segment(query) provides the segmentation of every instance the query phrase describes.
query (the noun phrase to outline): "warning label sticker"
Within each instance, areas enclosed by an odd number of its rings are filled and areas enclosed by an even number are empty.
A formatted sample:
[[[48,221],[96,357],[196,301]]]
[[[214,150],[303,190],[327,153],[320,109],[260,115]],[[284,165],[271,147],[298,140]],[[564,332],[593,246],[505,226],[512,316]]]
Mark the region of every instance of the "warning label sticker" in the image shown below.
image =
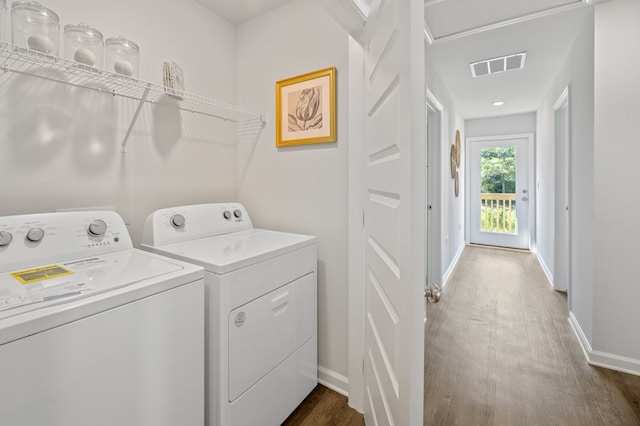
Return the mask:
[[[45,280],[62,276],[73,274],[71,270],[65,268],[59,265],[51,265],[33,269],[18,271],[9,274],[12,276],[22,284],[31,284],[31,283]]]

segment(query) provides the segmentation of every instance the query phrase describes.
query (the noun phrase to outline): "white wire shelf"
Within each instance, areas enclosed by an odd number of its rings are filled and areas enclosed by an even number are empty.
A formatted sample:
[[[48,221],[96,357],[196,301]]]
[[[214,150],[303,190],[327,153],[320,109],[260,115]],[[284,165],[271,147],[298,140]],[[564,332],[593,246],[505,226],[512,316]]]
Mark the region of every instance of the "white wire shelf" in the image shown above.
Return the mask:
[[[101,92],[110,91],[113,95],[140,101],[122,145],[124,150],[130,133],[144,103],[157,104],[237,123],[258,122],[263,128],[266,121],[266,114],[254,112],[235,105],[187,92],[177,92],[179,97],[167,93],[164,86],[149,82],[128,77],[102,69],[89,66],[55,56],[49,55],[35,50],[23,48],[4,42],[0,42],[0,73],[9,72],[28,75],[76,87],[80,87]]]

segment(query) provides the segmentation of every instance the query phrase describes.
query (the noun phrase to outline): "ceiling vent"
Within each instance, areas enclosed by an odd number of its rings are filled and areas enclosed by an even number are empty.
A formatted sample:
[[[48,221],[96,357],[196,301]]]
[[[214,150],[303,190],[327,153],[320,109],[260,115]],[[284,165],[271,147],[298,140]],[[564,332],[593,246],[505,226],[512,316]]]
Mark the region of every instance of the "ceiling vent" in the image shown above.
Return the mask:
[[[473,78],[481,76],[519,69],[523,68],[525,64],[526,52],[508,55],[506,56],[483,60],[476,62],[470,64],[471,71]]]

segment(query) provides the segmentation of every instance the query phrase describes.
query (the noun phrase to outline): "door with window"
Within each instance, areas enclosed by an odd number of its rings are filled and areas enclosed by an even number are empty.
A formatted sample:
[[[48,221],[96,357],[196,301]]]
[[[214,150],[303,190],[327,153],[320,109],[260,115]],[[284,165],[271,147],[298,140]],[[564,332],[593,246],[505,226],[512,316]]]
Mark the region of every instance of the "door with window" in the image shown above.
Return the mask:
[[[533,202],[530,184],[533,167],[530,163],[532,146],[532,135],[516,135],[516,136],[485,138],[469,138],[468,143],[469,197],[468,202],[470,218],[470,243],[524,249],[529,249],[531,229],[530,217],[532,213]]]

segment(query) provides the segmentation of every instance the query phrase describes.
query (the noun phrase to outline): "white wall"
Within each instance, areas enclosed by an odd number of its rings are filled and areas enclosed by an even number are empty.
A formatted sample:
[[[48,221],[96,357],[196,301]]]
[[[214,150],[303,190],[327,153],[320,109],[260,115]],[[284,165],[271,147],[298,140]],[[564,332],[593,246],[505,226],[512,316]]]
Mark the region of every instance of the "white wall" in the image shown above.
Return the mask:
[[[571,185],[570,211],[571,219],[571,286],[569,292],[569,309],[589,345],[593,343],[594,305],[594,280],[593,273],[594,255],[593,247],[594,225],[593,215],[594,207],[594,176],[594,135],[593,126],[594,116],[593,63],[594,33],[593,26],[594,8],[584,8],[577,12],[583,14],[583,25],[570,51],[566,61],[548,90],[545,100],[538,111],[539,144],[538,173],[540,185],[537,199],[541,206],[553,206],[554,211],[563,208],[555,203],[554,182],[551,170],[554,166],[555,158],[554,129],[554,113],[553,106],[565,87],[569,86],[570,99],[571,171],[570,177]],[[540,228],[539,242],[554,241],[556,229],[545,223]],[[545,261],[553,259],[553,252],[549,253],[545,250]]]
[[[458,112],[457,107],[450,96],[449,91],[442,81],[434,67],[430,55],[430,50],[427,46],[426,53],[427,86],[443,107],[443,122],[441,138],[441,185],[442,209],[441,214],[442,258],[441,256],[443,279],[444,284],[459,254],[465,245],[464,219],[465,175],[464,167],[465,161],[465,136],[464,121]],[[454,196],[454,183],[450,173],[450,146],[455,143],[456,130],[460,130],[462,152],[461,157],[461,165],[458,170],[459,176],[459,197]]]
[[[143,220],[153,209],[179,204],[234,200],[236,193],[235,172],[234,127],[216,120],[204,120],[195,115],[146,105],[129,141],[127,154],[121,154],[119,144],[138,103],[86,90],[76,89],[39,79],[3,73],[0,82],[0,215],[43,212],[59,209],[99,206],[113,206],[124,216],[135,243],[139,242]],[[60,14],[61,26],[86,22],[98,29],[107,37],[125,35],[139,44],[141,51],[139,78],[161,83],[163,60],[173,60],[183,68],[187,90],[229,102],[236,102],[235,27],[195,1],[114,0],[100,3],[69,0],[46,0],[46,5]]]
[[[539,258],[551,280],[552,280],[556,272],[555,263],[555,251],[556,183],[556,174],[561,172],[556,170],[555,121],[553,106],[565,87],[560,85],[568,80],[568,72],[569,61],[568,58],[559,74],[562,78],[556,80],[547,94],[537,113],[536,149],[536,248]]]
[[[474,119],[465,120],[466,137],[476,137],[495,136],[528,133],[536,133],[536,112],[525,113]]]
[[[295,0],[238,27],[238,102],[247,107],[268,113],[267,125],[256,144],[247,144],[241,148],[239,200],[252,211],[255,225],[275,229],[316,235],[318,239],[318,325],[320,378],[347,392],[348,338],[348,193],[347,189],[348,175],[348,35],[327,13],[316,0]],[[294,147],[279,148],[275,147],[275,81],[325,68],[331,66],[337,67],[337,142]]]
[[[640,3],[636,0],[617,0],[597,5],[595,19],[595,191],[594,292],[597,296],[594,304],[593,347],[608,363],[622,361],[618,365],[640,374],[640,341],[637,327],[640,322],[638,272],[638,242],[640,238],[640,226],[638,219],[640,204],[636,189],[640,178],[638,163],[640,156],[640,102],[640,83],[637,70],[640,65]],[[621,361],[618,357],[628,358]]]
[[[441,77],[435,69],[431,55],[431,48],[427,46],[425,52],[425,65],[427,76],[427,87],[442,106],[442,126],[440,150],[441,190],[442,207],[441,216],[442,258],[442,284],[446,284],[446,280],[451,273],[457,259],[465,245],[464,232],[464,218],[465,176],[464,166],[465,162],[465,137],[464,120],[460,115],[447,87],[443,83]],[[460,130],[460,142],[462,149],[460,157],[460,166],[458,170],[459,180],[459,192],[456,198],[454,190],[454,182],[451,176],[449,157],[451,146],[456,140],[456,130]]]

